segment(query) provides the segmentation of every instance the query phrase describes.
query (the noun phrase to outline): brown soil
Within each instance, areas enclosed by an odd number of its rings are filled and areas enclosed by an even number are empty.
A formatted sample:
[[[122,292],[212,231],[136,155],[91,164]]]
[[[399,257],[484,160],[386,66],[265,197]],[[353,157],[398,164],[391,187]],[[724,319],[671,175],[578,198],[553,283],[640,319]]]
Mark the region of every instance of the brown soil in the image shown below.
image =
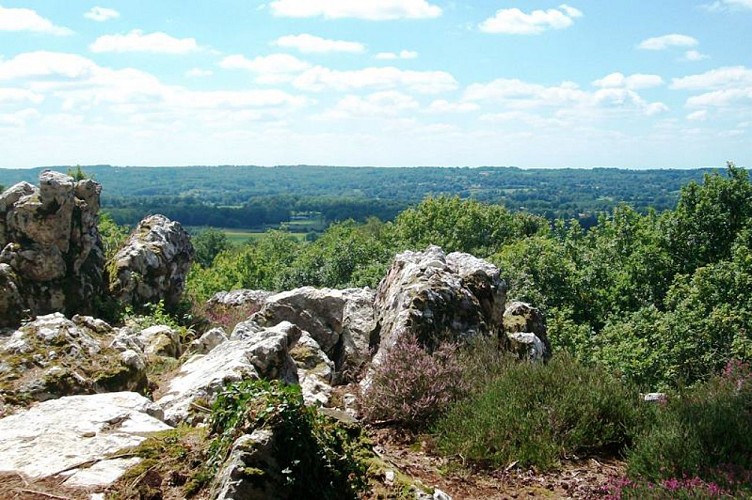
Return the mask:
[[[81,500],[90,498],[90,492],[80,489],[73,489],[62,486],[62,482],[67,478],[49,478],[42,480],[35,480],[24,476],[18,473],[0,473],[0,498],[10,500]]]
[[[623,462],[612,459],[591,458],[566,460],[557,471],[538,473],[533,470],[523,470],[512,464],[506,468],[493,470],[468,467],[463,467],[459,458],[451,461],[432,454],[430,441],[418,439],[411,442],[389,430],[383,429],[370,432],[375,445],[375,451],[386,461],[405,474],[421,481],[424,485],[439,489],[452,496],[454,500],[487,499],[518,499],[533,498],[588,499],[603,498],[608,493],[605,487],[611,479],[624,476],[625,468]]]

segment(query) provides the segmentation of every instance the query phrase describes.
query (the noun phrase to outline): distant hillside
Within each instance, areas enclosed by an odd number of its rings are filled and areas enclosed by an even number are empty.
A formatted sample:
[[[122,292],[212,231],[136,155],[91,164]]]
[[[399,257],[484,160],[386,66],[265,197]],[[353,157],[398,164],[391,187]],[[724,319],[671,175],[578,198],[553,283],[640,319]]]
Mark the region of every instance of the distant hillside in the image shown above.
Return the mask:
[[[513,167],[446,168],[436,167],[385,168],[365,167],[290,166],[268,167],[246,166],[142,167],[84,166],[83,170],[104,185],[103,206],[119,222],[132,224],[148,213],[160,211],[189,225],[208,225],[228,227],[262,227],[288,221],[294,213],[320,213],[329,221],[351,218],[363,220],[369,216],[390,219],[403,209],[430,195],[454,195],[504,205],[513,210],[525,210],[550,217],[580,218],[585,222],[592,221],[596,214],[624,202],[642,211],[651,206],[660,211],[673,207],[680,187],[692,180],[699,181],[708,170],[631,170],[607,168],[583,169],[521,169]],[[36,181],[41,169],[0,169],[0,184],[8,186],[20,181]],[[52,169],[65,172],[69,167],[56,167]]]

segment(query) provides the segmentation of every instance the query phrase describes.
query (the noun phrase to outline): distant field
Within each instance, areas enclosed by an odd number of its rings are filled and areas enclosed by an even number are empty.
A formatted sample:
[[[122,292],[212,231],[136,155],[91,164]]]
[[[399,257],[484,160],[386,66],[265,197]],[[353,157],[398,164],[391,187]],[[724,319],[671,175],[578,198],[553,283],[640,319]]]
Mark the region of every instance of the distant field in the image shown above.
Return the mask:
[[[227,237],[230,243],[234,245],[241,245],[253,240],[261,238],[265,233],[264,231],[256,231],[231,228],[212,228],[223,232]],[[291,231],[290,234],[300,240],[304,239],[307,233],[305,232],[297,232]],[[189,227],[188,230],[193,234],[206,228],[196,227]]]

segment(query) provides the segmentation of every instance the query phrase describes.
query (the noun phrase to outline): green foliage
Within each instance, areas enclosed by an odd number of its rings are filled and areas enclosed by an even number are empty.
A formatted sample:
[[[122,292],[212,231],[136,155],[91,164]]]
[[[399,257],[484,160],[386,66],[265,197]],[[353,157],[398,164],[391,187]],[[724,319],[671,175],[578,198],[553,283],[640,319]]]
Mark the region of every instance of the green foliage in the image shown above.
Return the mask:
[[[474,463],[499,467],[515,462],[524,467],[532,466],[542,470],[554,468],[564,456],[624,450],[631,442],[634,430],[640,427],[643,416],[637,393],[603,370],[584,366],[562,353],[547,364],[520,362],[507,358],[501,358],[496,366],[486,367],[496,374],[493,380],[484,388],[458,403],[436,424],[434,431],[440,451],[448,455],[459,455]]]
[[[698,477],[708,481],[715,481],[723,486],[732,487],[741,480],[749,487],[749,481],[752,477],[752,433],[748,432],[752,425],[752,373],[747,364],[732,360],[721,374],[691,390],[669,398],[666,404],[658,408],[654,422],[640,434],[634,447],[628,454],[628,470],[631,476],[654,481],[671,478]]]
[[[484,204],[474,200],[463,200],[458,197],[427,198],[416,207],[407,209],[398,216],[395,222],[395,235],[405,248],[423,249],[430,245],[439,245],[447,252],[460,251],[482,256],[488,256],[503,245],[518,238],[535,234],[548,225],[543,220],[527,215],[514,215],[502,206]]]
[[[232,248],[218,254],[209,268],[203,268],[197,265],[193,266],[187,280],[186,291],[196,302],[204,302],[217,292],[241,288],[275,290],[279,289],[280,273],[289,268],[298,254],[301,243],[291,234],[281,231],[269,231],[260,238],[240,247]]]
[[[117,252],[123,245],[129,236],[130,230],[127,226],[118,225],[108,213],[104,212],[99,216],[98,228],[104,251],[106,261],[112,260]]]
[[[275,450],[276,471],[251,470],[254,476],[267,476],[273,480],[274,475],[280,474],[283,479],[276,485],[280,498],[312,498],[333,499],[356,498],[358,493],[364,491],[367,485],[367,466],[362,456],[369,453],[357,426],[349,427],[331,421],[312,408],[304,405],[299,386],[288,386],[279,382],[255,381],[243,381],[226,387],[218,396],[212,408],[212,416],[210,424],[211,434],[214,438],[209,450],[208,468],[215,470],[225,458],[232,443],[242,434],[251,434],[254,430],[263,428],[273,430],[277,446]]]
[[[72,167],[67,170],[67,175],[73,178],[74,181],[79,181],[84,180],[90,178],[88,174],[83,171],[80,165],[77,165],[74,170]]]
[[[200,231],[196,234],[192,236],[192,242],[195,252],[194,260],[203,267],[209,267],[212,263],[217,255],[229,249],[231,245],[225,233],[219,230],[212,228],[207,228]]]

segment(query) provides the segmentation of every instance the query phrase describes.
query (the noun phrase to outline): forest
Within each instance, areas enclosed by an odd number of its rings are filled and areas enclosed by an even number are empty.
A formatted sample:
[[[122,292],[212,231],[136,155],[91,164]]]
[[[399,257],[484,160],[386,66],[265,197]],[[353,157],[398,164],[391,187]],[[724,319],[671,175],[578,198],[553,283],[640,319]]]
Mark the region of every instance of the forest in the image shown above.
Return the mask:
[[[302,166],[259,167],[249,166],[187,167],[131,167],[87,166],[82,169],[105,187],[102,196],[103,207],[117,223],[134,225],[144,216],[151,213],[162,213],[189,226],[206,226],[263,230],[290,221],[294,215],[304,213],[320,214],[328,223],[352,219],[361,223],[371,216],[390,222],[402,211],[429,196],[453,196],[501,205],[512,211],[525,211],[549,218],[577,218],[586,228],[595,223],[599,214],[625,202],[643,214],[650,206],[661,212],[675,205],[681,185],[698,180],[712,170],[631,170],[607,168],[583,169],[542,169],[528,170],[512,167],[448,168],[428,167],[394,168]],[[41,169],[0,169],[0,183],[9,186],[22,180],[33,182]],[[71,167],[51,167],[63,173]]]

